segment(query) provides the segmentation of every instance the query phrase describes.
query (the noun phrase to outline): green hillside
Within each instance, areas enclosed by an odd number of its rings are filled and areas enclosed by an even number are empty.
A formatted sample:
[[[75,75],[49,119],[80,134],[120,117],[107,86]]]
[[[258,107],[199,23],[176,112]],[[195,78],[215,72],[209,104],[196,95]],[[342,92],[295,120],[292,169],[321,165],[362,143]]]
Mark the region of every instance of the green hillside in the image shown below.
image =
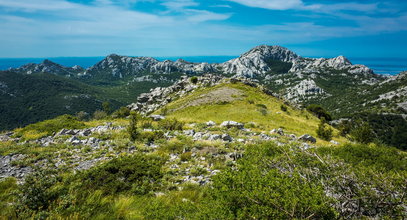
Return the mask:
[[[150,88],[168,85],[168,83],[163,83],[159,84],[146,82],[136,82],[120,81],[112,82],[108,85],[97,83],[92,84],[85,80],[44,73],[28,74],[23,74],[7,71],[0,71],[0,131],[20,127],[43,120],[50,119],[63,114],[70,114],[74,115],[81,111],[87,112],[91,115],[94,111],[102,109],[102,102],[109,102],[112,110],[131,103],[135,101],[136,97],[143,92],[147,92]]]
[[[260,89],[242,84],[226,82],[213,87],[202,87],[178,99],[155,112],[165,114],[166,118],[155,122],[150,117],[132,114],[127,118],[126,110],[100,120],[81,121],[74,117],[66,115],[17,129],[11,134],[0,135],[0,158],[2,162],[0,172],[0,218],[13,219],[239,219],[345,219],[378,218],[405,219],[407,165],[405,152],[384,145],[354,143],[338,135],[338,131],[333,130],[333,139],[337,142],[330,142],[317,138],[316,142],[298,139],[298,135],[309,134],[315,137],[320,120],[307,111],[297,109],[285,104],[281,100],[263,93]],[[244,123],[244,127],[223,127],[220,123],[231,120]],[[269,130],[279,128],[283,129],[273,133]],[[210,119],[216,123],[207,123]]]
[[[230,83],[225,83],[213,87],[200,89],[192,94],[169,104],[163,109],[156,111],[157,114],[165,111],[168,118],[175,118],[190,123],[203,123],[209,121],[213,121],[219,124],[225,121],[234,121],[247,124],[245,125],[255,131],[270,131],[274,129],[282,128],[286,131],[299,136],[305,134],[309,134],[316,137],[316,130],[320,120],[305,110],[297,109],[285,104],[282,100],[266,94],[255,88],[239,83],[234,84]],[[343,142],[344,138],[338,137],[338,131],[334,131],[335,140]],[[282,106],[288,107],[286,111],[282,111]],[[323,143],[323,140],[319,140]]]

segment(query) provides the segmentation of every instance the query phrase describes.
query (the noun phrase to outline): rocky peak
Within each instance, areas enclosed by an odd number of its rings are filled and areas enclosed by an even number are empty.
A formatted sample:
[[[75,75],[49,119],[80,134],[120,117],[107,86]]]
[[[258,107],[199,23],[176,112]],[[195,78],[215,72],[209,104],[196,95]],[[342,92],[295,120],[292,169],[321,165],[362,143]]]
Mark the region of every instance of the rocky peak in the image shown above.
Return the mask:
[[[261,45],[256,47],[241,55],[240,58],[245,57],[251,58],[254,57],[260,57],[264,59],[278,60],[280,61],[287,62],[291,62],[299,58],[299,56],[295,53],[291,51],[286,48],[279,46],[275,46]]]
[[[276,60],[277,61],[288,62],[292,62],[300,58],[297,54],[283,47],[279,46],[269,46],[263,45],[254,48],[247,52],[243,54],[238,58],[231,60],[221,64],[221,67],[226,74],[235,74],[239,77],[248,77],[253,78],[257,76],[264,76],[271,70],[271,66],[270,61]]]
[[[40,64],[30,63],[22,66],[18,68],[12,69],[9,70],[13,71],[26,74],[45,73],[49,73],[58,75],[71,76],[77,75],[79,72],[83,71],[83,68],[78,66],[74,67],[66,67],[64,66],[51,61],[51,60],[46,59],[39,63]]]

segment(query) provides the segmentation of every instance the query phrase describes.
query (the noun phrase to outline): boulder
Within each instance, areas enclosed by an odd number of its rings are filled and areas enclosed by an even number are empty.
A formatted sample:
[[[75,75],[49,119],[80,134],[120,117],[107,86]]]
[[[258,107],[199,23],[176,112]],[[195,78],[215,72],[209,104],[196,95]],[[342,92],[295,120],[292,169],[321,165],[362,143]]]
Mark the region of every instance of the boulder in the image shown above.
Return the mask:
[[[150,118],[152,118],[154,121],[158,121],[163,120],[166,118],[164,116],[160,115],[151,115]]]
[[[207,123],[206,121],[206,125],[209,127],[215,126],[216,124],[216,123],[212,121],[208,121]]]
[[[66,142],[71,144],[74,145],[78,145],[82,143],[82,141],[78,138],[76,136],[72,136],[72,137],[66,140]]]
[[[233,121],[225,121],[221,123],[221,127],[231,128],[235,128],[242,129],[244,128],[244,124]]]
[[[230,135],[226,134],[223,134],[221,137],[222,140],[225,141],[232,142],[233,140],[233,139]]]
[[[314,143],[316,143],[316,138],[315,138],[308,134],[303,134],[305,135],[300,136],[298,139],[302,141]]]
[[[184,135],[190,136],[194,136],[195,132],[194,130],[185,130],[183,131]]]
[[[332,140],[331,139],[330,143],[335,145],[339,145],[339,142]]]
[[[221,135],[217,134],[213,134],[209,136],[208,140],[213,141],[221,139]]]
[[[278,134],[282,136],[284,135],[284,132],[282,128],[278,128],[280,129],[274,129],[269,132],[272,134]]]

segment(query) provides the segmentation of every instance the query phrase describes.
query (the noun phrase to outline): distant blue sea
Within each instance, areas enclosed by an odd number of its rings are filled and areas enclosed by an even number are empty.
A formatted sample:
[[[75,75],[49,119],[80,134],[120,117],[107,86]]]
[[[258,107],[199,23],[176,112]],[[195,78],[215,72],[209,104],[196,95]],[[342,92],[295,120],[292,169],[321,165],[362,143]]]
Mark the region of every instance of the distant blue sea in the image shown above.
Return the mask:
[[[53,57],[55,58],[0,58],[0,70],[6,70],[10,68],[16,68],[28,63],[41,63],[45,59],[47,59],[65,66],[71,66],[78,65],[87,68],[95,64],[103,59],[105,57]],[[348,58],[354,64],[362,64],[367,66],[375,71],[375,73],[382,74],[389,74],[393,75],[399,73],[403,71],[407,71],[407,58]],[[157,57],[155,58],[162,61],[167,59],[175,61],[180,58],[190,62],[198,62],[219,63],[224,62],[237,57],[238,56],[187,56],[183,57]]]

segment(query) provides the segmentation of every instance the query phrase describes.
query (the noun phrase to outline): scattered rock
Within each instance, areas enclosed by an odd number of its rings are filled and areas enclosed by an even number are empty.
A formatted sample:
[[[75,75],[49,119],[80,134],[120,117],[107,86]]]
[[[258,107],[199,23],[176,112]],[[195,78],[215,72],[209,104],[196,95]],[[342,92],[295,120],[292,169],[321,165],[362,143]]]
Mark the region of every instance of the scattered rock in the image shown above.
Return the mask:
[[[298,138],[298,139],[302,141],[314,143],[316,143],[316,139],[310,135],[309,134],[305,134],[301,136]]]
[[[222,127],[231,128],[235,128],[242,129],[244,128],[244,124],[233,121],[226,121],[222,122],[220,126]]]
[[[274,129],[269,132],[272,134],[278,134],[282,136],[284,136],[284,132],[282,128],[277,128],[279,129]]]
[[[232,142],[233,140],[233,139],[230,135],[226,134],[223,134],[221,137],[222,140],[225,141]]]
[[[166,118],[164,116],[160,115],[151,115],[150,118],[152,118],[154,121],[158,121],[163,120]]]
[[[330,143],[335,145],[339,145],[339,142],[332,140],[331,139]]]
[[[215,126],[216,124],[216,123],[212,121],[208,121],[207,123],[206,121],[206,125],[209,127]]]

